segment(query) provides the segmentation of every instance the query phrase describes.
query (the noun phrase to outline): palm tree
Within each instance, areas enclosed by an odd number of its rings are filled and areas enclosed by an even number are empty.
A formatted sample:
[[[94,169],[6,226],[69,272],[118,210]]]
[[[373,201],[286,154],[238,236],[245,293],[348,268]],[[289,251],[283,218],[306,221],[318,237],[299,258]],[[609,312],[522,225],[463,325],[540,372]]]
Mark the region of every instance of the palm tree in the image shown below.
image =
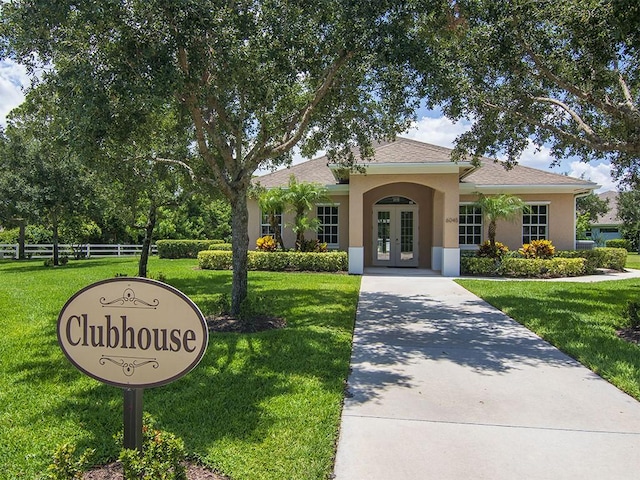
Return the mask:
[[[281,233],[280,221],[286,205],[286,198],[287,192],[283,189],[279,187],[262,192],[258,199],[262,214],[267,216],[267,220],[274,234],[276,242],[284,252],[286,250]]]
[[[327,196],[327,189],[322,185],[317,183],[301,182],[297,182],[296,178],[292,175],[290,179],[286,196],[286,202],[295,214],[294,223],[292,228],[296,235],[296,248],[299,249],[303,248],[305,240],[304,233],[308,230],[317,230],[319,226],[319,222],[316,218],[310,219],[307,215],[317,203],[331,203],[331,199]]]
[[[528,207],[524,201],[515,195],[503,194],[492,196],[486,196],[478,192],[478,198],[474,206],[480,208],[484,217],[488,222],[488,231],[489,241],[492,251],[495,251],[495,243],[497,224],[498,220],[514,221],[519,214],[528,209]]]

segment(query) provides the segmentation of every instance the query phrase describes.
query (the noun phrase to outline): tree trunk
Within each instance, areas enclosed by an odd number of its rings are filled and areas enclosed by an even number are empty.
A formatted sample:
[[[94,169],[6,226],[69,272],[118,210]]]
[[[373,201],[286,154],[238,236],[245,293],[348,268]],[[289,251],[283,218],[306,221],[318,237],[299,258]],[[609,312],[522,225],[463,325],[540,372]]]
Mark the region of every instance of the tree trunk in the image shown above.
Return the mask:
[[[236,192],[231,202],[232,208],[232,256],[233,276],[231,302],[231,315],[237,316],[240,312],[240,307],[247,296],[248,286],[248,264],[247,260],[249,240],[248,233],[248,229],[247,188],[239,188]]]
[[[154,201],[151,201],[149,209],[147,222],[145,228],[145,235],[142,244],[142,249],[138,269],[138,277],[147,277],[147,267],[150,254],[152,238],[157,219],[157,207]]]
[[[286,250],[283,239],[281,234],[281,230],[280,223],[277,219],[277,215],[273,213],[269,215],[270,225],[273,231],[275,236],[275,240],[283,251],[287,251]]]
[[[490,245],[491,245],[492,249],[495,249],[495,242],[497,226],[495,221],[491,221],[489,224],[488,229],[488,233]]]

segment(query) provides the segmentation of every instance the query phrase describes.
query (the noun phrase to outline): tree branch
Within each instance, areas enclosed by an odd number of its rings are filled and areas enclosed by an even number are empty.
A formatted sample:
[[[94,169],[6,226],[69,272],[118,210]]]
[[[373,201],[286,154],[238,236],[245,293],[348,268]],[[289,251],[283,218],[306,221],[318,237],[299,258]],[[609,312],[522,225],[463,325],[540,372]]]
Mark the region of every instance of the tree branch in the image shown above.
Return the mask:
[[[549,103],[559,107],[571,116],[573,120],[577,123],[579,130],[583,131],[587,136],[591,137],[595,141],[600,141],[601,139],[597,136],[593,130],[581,117],[578,113],[565,103],[559,100],[553,98],[545,97],[532,97],[532,100],[545,103]]]
[[[270,149],[268,153],[270,156],[275,157],[288,151],[300,141],[304,134],[311,120],[312,114],[317,106],[323,99],[331,88],[336,77],[341,68],[352,58],[354,52],[342,52],[340,56],[327,68],[322,81],[314,93],[313,97],[309,103],[302,109],[298,113],[289,124],[288,130],[283,137],[282,143]]]

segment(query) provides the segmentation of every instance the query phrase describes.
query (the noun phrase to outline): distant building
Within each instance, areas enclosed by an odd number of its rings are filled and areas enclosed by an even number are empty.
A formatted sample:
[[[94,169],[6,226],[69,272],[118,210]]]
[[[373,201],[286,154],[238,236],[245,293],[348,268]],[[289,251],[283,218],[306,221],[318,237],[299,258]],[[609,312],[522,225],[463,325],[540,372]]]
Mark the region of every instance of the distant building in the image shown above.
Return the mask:
[[[594,241],[598,245],[604,245],[607,240],[622,238],[620,228],[622,221],[618,219],[617,199],[618,191],[608,191],[598,195],[600,199],[609,201],[609,211],[605,214],[599,217],[592,225],[592,229],[586,232],[586,237]]]

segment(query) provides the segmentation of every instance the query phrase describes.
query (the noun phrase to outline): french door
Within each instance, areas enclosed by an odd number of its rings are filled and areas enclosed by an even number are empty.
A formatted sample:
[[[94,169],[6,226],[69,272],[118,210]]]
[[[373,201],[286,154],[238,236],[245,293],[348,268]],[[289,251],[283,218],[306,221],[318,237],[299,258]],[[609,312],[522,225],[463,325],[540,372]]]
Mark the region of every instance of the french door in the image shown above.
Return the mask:
[[[373,266],[402,267],[418,267],[418,210],[416,205],[375,205],[373,211]]]

